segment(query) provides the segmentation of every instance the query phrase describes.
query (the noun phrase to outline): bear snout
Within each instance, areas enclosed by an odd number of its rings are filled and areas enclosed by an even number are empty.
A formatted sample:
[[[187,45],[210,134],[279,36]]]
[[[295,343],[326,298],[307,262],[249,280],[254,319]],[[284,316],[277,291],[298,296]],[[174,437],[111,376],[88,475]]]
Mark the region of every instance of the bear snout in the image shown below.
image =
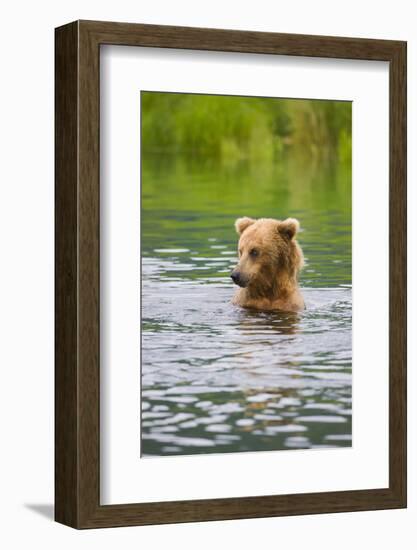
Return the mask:
[[[244,278],[242,276],[240,272],[236,269],[234,269],[230,275],[234,283],[241,287],[245,287],[246,286],[246,282]]]

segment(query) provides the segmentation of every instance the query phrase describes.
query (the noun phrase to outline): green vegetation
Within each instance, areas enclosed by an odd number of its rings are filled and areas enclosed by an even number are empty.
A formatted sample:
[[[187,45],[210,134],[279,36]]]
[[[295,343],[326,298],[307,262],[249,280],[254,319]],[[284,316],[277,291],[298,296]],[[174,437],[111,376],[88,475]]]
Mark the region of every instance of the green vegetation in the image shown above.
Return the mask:
[[[307,156],[323,158],[336,158],[340,161],[350,163],[351,157],[351,102],[320,100],[287,99],[152,92],[142,92],[142,142],[143,152],[164,153],[186,153],[195,156],[211,156],[231,163],[242,159],[272,161],[280,158],[283,152],[291,148]]]

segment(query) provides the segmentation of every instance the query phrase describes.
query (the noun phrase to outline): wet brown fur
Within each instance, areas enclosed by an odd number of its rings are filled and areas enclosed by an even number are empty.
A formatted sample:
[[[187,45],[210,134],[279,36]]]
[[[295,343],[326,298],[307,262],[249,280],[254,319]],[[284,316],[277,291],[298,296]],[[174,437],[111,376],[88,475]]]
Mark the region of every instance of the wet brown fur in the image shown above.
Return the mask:
[[[244,307],[265,310],[298,311],[304,308],[304,301],[298,286],[298,274],[304,263],[302,251],[295,237],[299,227],[299,222],[291,217],[283,221],[263,218],[257,220],[245,217],[236,220],[235,225],[236,230],[240,237],[238,246],[239,256],[239,262],[234,271],[239,274],[244,287],[238,289],[233,299],[234,304]],[[257,252],[256,257],[253,251]]]

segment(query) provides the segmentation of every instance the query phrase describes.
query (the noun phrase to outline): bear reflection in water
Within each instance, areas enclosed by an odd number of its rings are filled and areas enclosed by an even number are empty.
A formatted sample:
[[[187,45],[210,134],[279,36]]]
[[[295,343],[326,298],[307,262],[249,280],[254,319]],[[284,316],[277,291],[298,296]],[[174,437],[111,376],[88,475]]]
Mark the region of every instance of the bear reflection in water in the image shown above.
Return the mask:
[[[260,311],[254,308],[245,308],[239,317],[239,326],[243,335],[250,335],[252,331],[258,335],[263,332],[266,335],[295,335],[299,330],[299,326],[301,319],[301,313],[289,311]]]

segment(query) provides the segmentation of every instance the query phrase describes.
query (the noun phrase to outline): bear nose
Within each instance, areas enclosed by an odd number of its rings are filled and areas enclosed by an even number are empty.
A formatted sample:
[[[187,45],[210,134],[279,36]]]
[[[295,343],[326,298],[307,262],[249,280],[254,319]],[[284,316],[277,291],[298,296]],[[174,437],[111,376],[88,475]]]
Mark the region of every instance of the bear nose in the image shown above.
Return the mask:
[[[234,283],[238,283],[240,279],[240,273],[238,271],[234,270],[235,271],[232,271],[231,275],[230,275]]]

